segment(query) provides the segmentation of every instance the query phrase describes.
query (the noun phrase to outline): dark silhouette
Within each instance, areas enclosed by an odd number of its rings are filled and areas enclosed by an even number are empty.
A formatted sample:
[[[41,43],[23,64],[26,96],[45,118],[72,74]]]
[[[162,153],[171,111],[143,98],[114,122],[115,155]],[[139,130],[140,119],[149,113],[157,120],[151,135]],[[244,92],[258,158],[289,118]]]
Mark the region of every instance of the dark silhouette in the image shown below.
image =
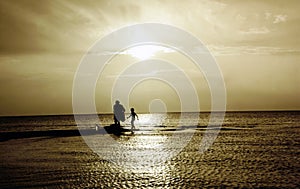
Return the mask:
[[[95,135],[101,133],[101,134],[105,134],[105,132],[104,130],[96,131],[93,129],[77,130],[79,129],[66,129],[64,130],[55,130],[35,131],[27,131],[5,132],[1,132],[0,135],[0,142],[7,141],[13,139],[17,139],[34,138],[38,138],[42,137],[49,138],[68,137],[80,136]]]
[[[136,116],[137,120],[139,120],[138,115],[134,112],[134,108],[129,109],[131,110],[131,112],[130,116],[127,117],[127,119],[131,117],[131,130],[132,132],[134,128],[135,129],[134,123],[135,119]]]
[[[112,124],[109,126],[104,126],[105,131],[109,134],[112,134],[116,136],[120,136],[126,133],[126,132],[130,132],[130,130],[128,129],[126,129],[122,127],[116,125],[116,124]]]
[[[114,121],[115,125],[120,126],[120,121],[125,121],[125,108],[122,106],[118,100],[117,99],[113,107],[114,119]]]

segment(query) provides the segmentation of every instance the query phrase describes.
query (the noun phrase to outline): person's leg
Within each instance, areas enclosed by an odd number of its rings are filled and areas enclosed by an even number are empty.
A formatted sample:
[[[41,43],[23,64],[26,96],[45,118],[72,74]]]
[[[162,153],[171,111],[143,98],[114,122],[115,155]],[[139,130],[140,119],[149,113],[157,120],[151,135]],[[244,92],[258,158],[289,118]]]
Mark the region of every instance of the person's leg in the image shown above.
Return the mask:
[[[114,121],[115,125],[117,125],[117,121],[118,123],[116,116],[114,114]]]
[[[114,122],[116,126],[120,126],[120,122],[114,114]]]

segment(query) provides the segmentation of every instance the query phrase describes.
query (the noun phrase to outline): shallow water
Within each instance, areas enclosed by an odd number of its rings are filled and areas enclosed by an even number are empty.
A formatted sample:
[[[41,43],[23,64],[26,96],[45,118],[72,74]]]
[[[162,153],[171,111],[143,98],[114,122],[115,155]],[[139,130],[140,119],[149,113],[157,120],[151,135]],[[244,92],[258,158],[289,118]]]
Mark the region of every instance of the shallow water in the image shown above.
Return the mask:
[[[208,123],[209,113],[201,113],[197,125],[184,125],[180,127],[180,114],[140,114],[140,121],[135,123],[138,130],[133,133],[127,132],[121,135],[108,134],[102,130],[96,132],[94,126],[99,123],[97,119],[85,118],[90,124],[81,126],[82,128],[91,131],[83,137],[79,134],[73,116],[51,116],[0,118],[0,145],[1,173],[0,188],[20,187],[25,188],[41,188],[45,187],[66,188],[171,188],[189,188],[232,187],[255,188],[259,187],[296,188],[300,186],[300,112],[233,112],[227,113],[221,130],[212,146],[204,153],[199,153],[200,145]],[[112,121],[112,115],[98,115],[102,126],[109,125]],[[92,148],[86,144],[85,140],[94,141]],[[130,128],[130,122],[124,122],[125,128]],[[181,149],[183,143],[188,143],[185,147]],[[109,137],[114,142],[107,142]],[[179,154],[173,154],[177,150]]]

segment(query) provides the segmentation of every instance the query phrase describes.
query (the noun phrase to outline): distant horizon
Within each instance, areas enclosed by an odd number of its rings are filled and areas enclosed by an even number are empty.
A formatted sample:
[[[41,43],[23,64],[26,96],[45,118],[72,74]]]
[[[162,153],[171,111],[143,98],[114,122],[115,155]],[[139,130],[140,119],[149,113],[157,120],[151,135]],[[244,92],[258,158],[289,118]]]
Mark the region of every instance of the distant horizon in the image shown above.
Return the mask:
[[[51,116],[63,116],[82,115],[96,115],[93,113],[82,113],[78,114],[68,113],[63,113],[61,114],[28,114],[10,115],[0,115],[0,118],[9,117],[33,117],[46,116],[44,117]],[[235,113],[246,112],[300,112],[300,109],[278,109],[268,110],[264,110],[260,109],[262,110],[231,110],[223,111],[226,113],[228,112],[232,113],[237,112]],[[152,113],[148,112],[137,112],[137,114],[152,114],[159,113],[157,114],[170,113],[200,113],[223,112],[221,111],[208,111],[190,112],[171,111],[167,112],[156,112]],[[100,115],[113,115],[113,112],[98,112],[95,114]],[[128,111],[124,113],[126,114],[130,114],[130,112]]]

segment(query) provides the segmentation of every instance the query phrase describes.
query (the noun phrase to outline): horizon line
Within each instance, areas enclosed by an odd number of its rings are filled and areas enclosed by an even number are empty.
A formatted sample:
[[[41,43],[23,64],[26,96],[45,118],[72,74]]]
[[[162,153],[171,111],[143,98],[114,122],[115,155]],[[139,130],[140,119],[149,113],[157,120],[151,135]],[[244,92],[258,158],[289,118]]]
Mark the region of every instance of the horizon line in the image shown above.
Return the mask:
[[[11,115],[0,115],[0,118],[11,117],[41,117],[46,116],[44,117],[51,116],[61,116],[88,115],[94,115],[94,113],[80,113],[76,114],[72,113],[62,113],[60,114],[29,114]],[[228,112],[234,113],[235,111],[236,113],[243,112],[296,112],[300,111],[300,109],[276,109],[274,110],[227,110],[223,112],[225,113]],[[186,112],[174,111],[171,111],[167,112],[154,112],[159,114],[164,113],[213,113],[211,112],[219,113],[224,111],[202,111],[196,112],[197,111]],[[113,115],[113,112],[97,112],[96,115],[109,115],[109,114]],[[137,114],[150,114],[150,112],[140,112]],[[124,114],[129,114],[130,112],[126,113]]]

